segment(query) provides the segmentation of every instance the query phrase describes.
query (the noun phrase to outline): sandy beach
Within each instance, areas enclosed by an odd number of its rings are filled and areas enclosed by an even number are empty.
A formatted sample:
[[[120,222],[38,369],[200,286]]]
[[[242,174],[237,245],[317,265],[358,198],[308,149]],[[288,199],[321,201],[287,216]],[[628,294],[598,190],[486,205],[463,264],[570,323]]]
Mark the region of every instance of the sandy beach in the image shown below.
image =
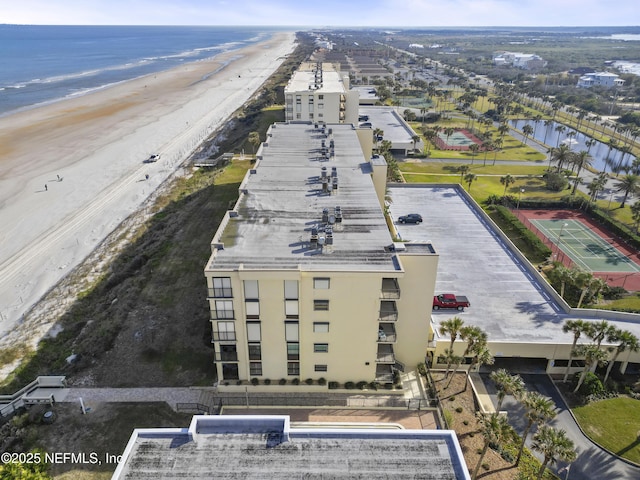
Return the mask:
[[[260,44],[129,81],[88,94],[6,116],[0,118],[0,278],[0,347],[17,340],[11,333],[24,321],[24,314],[52,287],[92,252],[107,235],[132,213],[136,211],[161,183],[174,173],[191,153],[262,85],[294,48],[295,33],[281,33]],[[142,163],[152,154],[161,154],[160,161],[153,163]]]

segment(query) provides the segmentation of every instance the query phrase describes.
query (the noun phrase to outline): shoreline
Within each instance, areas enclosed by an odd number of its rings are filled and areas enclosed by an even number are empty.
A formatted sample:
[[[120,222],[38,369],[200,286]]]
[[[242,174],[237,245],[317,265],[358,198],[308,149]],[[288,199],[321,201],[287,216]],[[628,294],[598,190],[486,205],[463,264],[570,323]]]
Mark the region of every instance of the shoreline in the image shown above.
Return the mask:
[[[140,207],[225,120],[251,97],[294,49],[295,32],[280,32],[257,44],[220,53],[206,60],[199,60],[123,82],[111,87],[5,116],[0,116],[0,221],[4,227],[0,235],[0,348],[21,341],[37,342],[57,319],[49,318],[49,327],[38,326],[38,339],[29,336],[29,320],[23,317],[45,294],[95,250],[111,232]],[[152,154],[161,154],[161,159],[154,163],[142,163]]]

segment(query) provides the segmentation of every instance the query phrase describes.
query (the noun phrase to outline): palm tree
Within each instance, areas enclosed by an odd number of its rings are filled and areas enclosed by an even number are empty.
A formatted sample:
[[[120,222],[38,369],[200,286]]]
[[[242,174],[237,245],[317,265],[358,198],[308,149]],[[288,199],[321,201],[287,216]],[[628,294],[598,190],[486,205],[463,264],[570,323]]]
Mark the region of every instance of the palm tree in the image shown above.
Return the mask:
[[[628,195],[637,192],[640,179],[639,175],[630,174],[626,174],[615,186],[617,192],[624,192],[624,196],[622,201],[619,208],[624,208]]]
[[[551,399],[542,395],[538,392],[532,391],[527,391],[522,397],[522,404],[526,410],[525,415],[527,422],[523,435],[515,465],[518,466],[522,456],[528,436],[534,424],[539,426],[543,425],[549,420],[555,417],[557,413],[555,409],[556,405]]]
[[[588,188],[590,195],[590,199],[593,203],[596,201],[598,193],[602,191],[606,185],[606,183],[609,177],[605,172],[600,172],[596,178],[589,184]]]
[[[464,322],[460,317],[456,316],[442,322],[439,329],[439,333],[442,335],[450,335],[451,340],[449,350],[453,351],[454,344],[462,328],[463,328]]]
[[[460,329],[459,334],[461,339],[467,342],[467,345],[462,355],[462,361],[472,353],[475,355],[479,345],[486,345],[487,339],[487,335],[483,330],[476,326],[464,326]],[[455,367],[452,375],[446,387],[448,387],[459,367],[460,363],[457,363]]]
[[[449,145],[449,139],[452,134],[455,133],[455,129],[450,127],[443,129],[443,133],[446,135],[447,141],[447,145]]]
[[[465,386],[464,390],[466,391],[470,374],[472,370],[479,371],[482,365],[493,365],[495,360],[491,352],[486,343],[481,343],[474,348],[474,354],[465,379]]]
[[[569,146],[563,143],[563,144],[556,148],[552,149],[552,153],[551,153],[553,161],[558,161],[557,169],[559,173],[564,163],[569,161],[572,157],[572,153]]]
[[[609,361],[603,383],[606,383],[609,377],[611,371],[619,355],[625,351],[630,351],[637,352],[640,348],[640,342],[636,336],[629,331],[616,329],[608,339],[611,342],[617,343],[617,347],[615,349],[613,358]]]
[[[593,158],[589,156],[588,151],[583,150],[574,155],[574,162],[576,166],[577,164],[578,169],[576,175],[573,188],[571,195],[575,195],[576,190],[579,182],[579,175],[582,169],[583,168],[587,168],[592,164]]]
[[[603,279],[596,277],[589,273],[584,281],[576,282],[576,286],[577,286],[581,289],[581,293],[576,308],[580,308],[585,297],[587,293],[591,292],[593,297],[596,298],[601,290],[607,285]]]
[[[477,177],[475,174],[471,173],[468,173],[464,175],[464,179],[465,181],[468,185],[468,191],[470,192],[471,185],[473,181],[475,181]]]
[[[477,464],[472,475],[472,479],[476,480],[483,459],[491,443],[498,443],[508,436],[511,431],[511,429],[506,417],[493,415],[484,415],[478,412],[477,417],[481,433],[484,438],[484,444]]]
[[[468,147],[471,152],[472,156],[472,165],[474,162],[474,160],[480,148],[480,147],[478,144],[474,143]]]
[[[495,165],[498,151],[502,149],[503,143],[503,138],[499,138],[494,141],[493,147],[494,149],[494,157],[492,165]]]
[[[534,434],[532,448],[540,453],[544,456],[544,460],[539,470],[537,480],[541,479],[548,464],[554,463],[559,459],[570,463],[575,460],[577,455],[573,441],[567,437],[566,431],[562,429],[557,430],[548,426],[543,426]]]
[[[615,327],[611,325],[605,320],[602,320],[597,322],[589,322],[585,331],[586,335],[590,337],[595,343],[596,341],[596,346],[599,348],[603,340],[609,336],[615,331]]]
[[[460,178],[460,183],[464,182],[463,181],[463,176],[470,171],[470,166],[466,165],[461,165],[456,168],[456,169],[459,173],[460,172],[461,177]]]
[[[491,372],[490,377],[492,381],[496,384],[498,401],[496,408],[496,414],[498,414],[501,408],[504,399],[506,395],[512,395],[519,397],[524,390],[524,382],[519,375],[512,375],[505,369],[502,368],[495,371]]]
[[[546,141],[549,129],[548,127],[553,124],[553,120],[548,119],[543,122],[544,127],[546,127],[545,129],[545,133],[542,144],[546,144]]]
[[[444,354],[444,359],[447,365],[445,373],[445,380],[449,376],[451,365],[458,365],[463,361],[462,357],[455,354],[452,349],[445,349]]]
[[[588,372],[592,370],[601,362],[606,361],[607,357],[607,353],[599,348],[599,346],[592,344],[585,345],[580,345],[576,347],[574,354],[576,356],[585,357],[585,365],[573,393],[577,392],[581,386]]]
[[[515,178],[508,174],[507,175],[500,178],[500,183],[504,185],[504,189],[503,196],[507,195],[506,194],[507,188],[516,181]]]
[[[574,320],[570,319],[565,322],[562,328],[563,332],[566,333],[572,332],[574,337],[569,359],[563,380],[563,383],[566,383],[567,381],[574,352],[577,342],[581,335],[587,331],[589,327],[589,323],[581,319],[576,319]]]
[[[632,219],[634,220],[634,224],[635,232],[637,233],[639,232],[640,218],[640,201],[638,201],[631,205]]]
[[[567,128],[563,125],[557,125],[554,130],[559,133],[558,134],[556,147],[558,149],[561,136],[561,134],[565,132]]]
[[[558,265],[555,269],[555,273],[558,279],[561,283],[561,287],[560,296],[564,298],[565,287],[567,283],[572,281],[574,277],[575,273],[574,271],[568,268],[563,265]]]
[[[526,145],[528,137],[533,134],[534,130],[534,129],[531,125],[527,124],[523,126],[522,131],[522,132],[524,136],[524,140],[523,145]]]

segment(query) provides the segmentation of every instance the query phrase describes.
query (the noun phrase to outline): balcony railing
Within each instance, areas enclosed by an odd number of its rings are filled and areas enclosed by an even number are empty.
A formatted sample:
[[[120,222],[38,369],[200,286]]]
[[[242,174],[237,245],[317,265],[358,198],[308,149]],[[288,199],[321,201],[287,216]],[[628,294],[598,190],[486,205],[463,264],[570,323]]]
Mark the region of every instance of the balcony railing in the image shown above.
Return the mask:
[[[396,343],[396,333],[394,325],[390,323],[386,324],[380,324],[378,332],[378,343]]]
[[[398,318],[398,314],[396,304],[394,301],[380,301],[379,321],[384,322],[395,322]]]
[[[376,361],[377,363],[394,364],[396,362],[394,353],[392,345],[386,344],[379,344],[377,354]]]
[[[390,383],[394,381],[393,369],[391,365],[383,365],[385,364],[376,366],[376,374],[375,381],[382,383]]]
[[[237,352],[217,352],[216,350],[215,355],[215,361],[220,362],[237,362],[238,360]]]
[[[400,299],[400,289],[396,278],[383,278],[382,283],[381,298],[388,299]]]
[[[211,298],[233,298],[232,288],[208,288],[208,297]]]
[[[236,332],[220,331],[213,331],[213,340],[214,342],[221,341],[235,341],[237,340],[236,336]]]

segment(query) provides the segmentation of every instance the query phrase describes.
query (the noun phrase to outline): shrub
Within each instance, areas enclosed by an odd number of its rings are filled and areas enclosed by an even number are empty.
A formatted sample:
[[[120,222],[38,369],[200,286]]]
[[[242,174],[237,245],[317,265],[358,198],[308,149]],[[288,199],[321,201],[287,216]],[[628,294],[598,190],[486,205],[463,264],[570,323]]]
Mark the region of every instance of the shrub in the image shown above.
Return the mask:
[[[299,385],[300,381],[300,379],[299,378],[295,378],[292,380],[292,384],[295,385]]]
[[[533,254],[538,258],[545,259],[549,257],[552,253],[549,247],[548,247],[514,215],[504,206],[497,205],[495,208],[496,212],[501,218],[527,245],[531,249]]]
[[[308,377],[305,381],[306,384],[308,385],[312,385],[313,383],[313,379],[309,378]]]
[[[587,372],[583,383],[580,388],[580,393],[586,396],[591,395],[599,395],[604,393],[604,387],[602,383],[599,379],[595,374],[591,372]]]
[[[546,185],[548,190],[555,191],[561,191],[566,188],[567,184],[567,180],[565,176],[556,172],[550,172],[546,174]]]
[[[252,378],[251,379],[251,383],[253,386],[257,386],[259,382],[258,378],[254,377]]]
[[[417,369],[418,373],[424,377],[428,376],[427,375],[427,371],[426,366],[424,363],[420,363],[417,365]]]
[[[349,381],[345,383],[344,388],[347,389],[354,389],[355,387],[355,383],[353,381]]]
[[[365,381],[359,381],[356,386],[357,386],[358,389],[362,390],[366,389],[364,388],[369,384]]]
[[[263,382],[265,385],[269,385],[271,384],[271,380],[268,378],[267,378],[263,380]]]
[[[279,381],[279,385],[285,385],[287,382],[288,381],[284,378],[281,378]]]
[[[338,382],[334,381],[329,381],[328,384],[328,388],[331,389],[337,389],[339,385]]]
[[[242,380],[237,380],[236,383],[236,385],[242,385]]]
[[[458,407],[454,410],[458,413],[462,413],[463,412],[463,408],[462,407]]]
[[[373,390],[377,390],[379,385],[377,382],[374,381],[369,383],[369,388]]]
[[[468,420],[464,420],[463,423],[463,425],[467,426],[469,425],[469,421]]]
[[[453,400],[454,402],[456,398],[455,395],[453,395],[449,397],[449,401],[453,402]]]
[[[325,378],[321,377],[318,380],[318,385],[326,385],[327,382]]]

